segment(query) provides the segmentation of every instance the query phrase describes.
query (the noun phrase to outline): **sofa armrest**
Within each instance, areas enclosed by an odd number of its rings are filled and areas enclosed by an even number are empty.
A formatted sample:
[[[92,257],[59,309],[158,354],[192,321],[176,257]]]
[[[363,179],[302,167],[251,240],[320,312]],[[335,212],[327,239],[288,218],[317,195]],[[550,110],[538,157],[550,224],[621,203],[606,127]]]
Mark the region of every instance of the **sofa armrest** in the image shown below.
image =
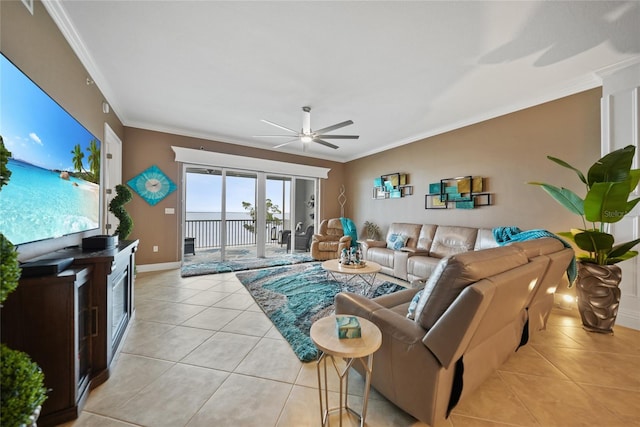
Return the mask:
[[[336,241],[338,240],[334,236],[318,234],[313,234],[312,239],[314,241],[321,241],[319,242],[326,241]]]
[[[364,241],[360,241],[361,244],[365,250],[375,247],[386,247],[386,242],[384,241],[370,240],[366,240]]]
[[[341,237],[340,236],[339,242],[343,243],[346,242],[350,242],[351,240],[351,236],[345,235]]]
[[[371,313],[384,307],[372,300],[363,296],[354,293],[346,292],[339,292],[335,298],[335,310],[336,314],[349,314],[358,316],[363,318],[370,319]]]
[[[376,324],[382,332],[383,336],[392,337],[394,341],[409,346],[413,346],[417,344],[424,348],[423,342],[421,342],[425,336],[426,330],[413,320],[399,314],[389,309],[382,309],[372,313],[371,321]]]
[[[404,344],[411,345],[418,343],[424,338],[425,330],[416,322],[390,310],[372,300],[360,295],[346,292],[337,294],[335,300],[336,314],[348,314],[358,316],[369,320],[376,324],[383,334],[383,337],[387,335]]]
[[[408,252],[410,257],[411,256],[418,255],[427,256],[429,255],[429,251],[424,249],[419,249],[407,247],[402,247],[400,250],[404,252]]]

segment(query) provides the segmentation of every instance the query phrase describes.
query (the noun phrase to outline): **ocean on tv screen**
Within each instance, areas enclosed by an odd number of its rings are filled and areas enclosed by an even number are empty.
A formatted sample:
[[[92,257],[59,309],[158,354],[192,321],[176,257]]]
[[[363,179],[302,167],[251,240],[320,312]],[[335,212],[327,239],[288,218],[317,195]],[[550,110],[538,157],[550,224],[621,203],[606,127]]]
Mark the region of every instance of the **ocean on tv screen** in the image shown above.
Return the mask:
[[[61,177],[62,172],[48,170],[11,158],[7,166],[12,173],[8,185],[4,186],[0,192],[0,232],[15,245],[26,243],[98,228],[99,224],[99,185],[71,176],[66,179]]]

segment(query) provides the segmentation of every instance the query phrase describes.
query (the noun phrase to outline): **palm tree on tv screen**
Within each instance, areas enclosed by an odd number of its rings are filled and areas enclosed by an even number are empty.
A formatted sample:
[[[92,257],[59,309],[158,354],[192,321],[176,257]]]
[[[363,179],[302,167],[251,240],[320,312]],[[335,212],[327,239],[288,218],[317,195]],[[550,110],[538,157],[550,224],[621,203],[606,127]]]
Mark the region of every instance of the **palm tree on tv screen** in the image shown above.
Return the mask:
[[[96,139],[92,139],[89,146],[87,150],[89,153],[88,160],[89,164],[89,168],[91,172],[92,176],[92,181],[96,183],[99,182],[100,166],[100,149],[98,148]]]
[[[74,155],[73,156],[72,160],[74,169],[78,172],[82,172],[83,168],[83,162],[84,154],[81,149],[80,144],[76,144],[72,152],[70,153]]]

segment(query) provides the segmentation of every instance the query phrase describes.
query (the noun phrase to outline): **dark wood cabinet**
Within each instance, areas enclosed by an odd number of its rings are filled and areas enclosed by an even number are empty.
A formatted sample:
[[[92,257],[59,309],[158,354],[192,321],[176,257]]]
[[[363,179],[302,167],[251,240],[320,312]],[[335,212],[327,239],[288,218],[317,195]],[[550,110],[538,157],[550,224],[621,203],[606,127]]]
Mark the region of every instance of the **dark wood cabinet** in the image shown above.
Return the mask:
[[[130,320],[134,312],[134,275],[135,257],[138,241],[123,241],[114,249],[89,252],[76,248],[65,249],[48,254],[39,258],[73,257],[75,262],[60,274],[22,278],[18,287],[6,300],[1,311],[2,331],[1,338],[9,347],[26,352],[43,370],[45,377],[45,386],[50,390],[37,423],[42,426],[54,425],[77,418],[90,389],[108,380],[110,366],[126,332]]]

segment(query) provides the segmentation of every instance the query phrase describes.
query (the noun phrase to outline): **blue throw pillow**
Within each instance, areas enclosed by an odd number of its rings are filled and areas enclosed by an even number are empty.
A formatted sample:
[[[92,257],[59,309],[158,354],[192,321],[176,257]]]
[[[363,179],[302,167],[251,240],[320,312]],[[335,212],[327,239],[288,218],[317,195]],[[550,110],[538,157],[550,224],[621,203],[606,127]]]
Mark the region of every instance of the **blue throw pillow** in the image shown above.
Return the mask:
[[[424,289],[416,293],[413,298],[408,309],[408,313],[407,313],[406,317],[413,320],[415,319],[415,313],[417,306],[419,300],[422,294]]]
[[[408,237],[401,234],[399,234],[393,233],[388,236],[387,241],[387,248],[394,250],[399,250],[406,245],[405,244],[407,238]]]

